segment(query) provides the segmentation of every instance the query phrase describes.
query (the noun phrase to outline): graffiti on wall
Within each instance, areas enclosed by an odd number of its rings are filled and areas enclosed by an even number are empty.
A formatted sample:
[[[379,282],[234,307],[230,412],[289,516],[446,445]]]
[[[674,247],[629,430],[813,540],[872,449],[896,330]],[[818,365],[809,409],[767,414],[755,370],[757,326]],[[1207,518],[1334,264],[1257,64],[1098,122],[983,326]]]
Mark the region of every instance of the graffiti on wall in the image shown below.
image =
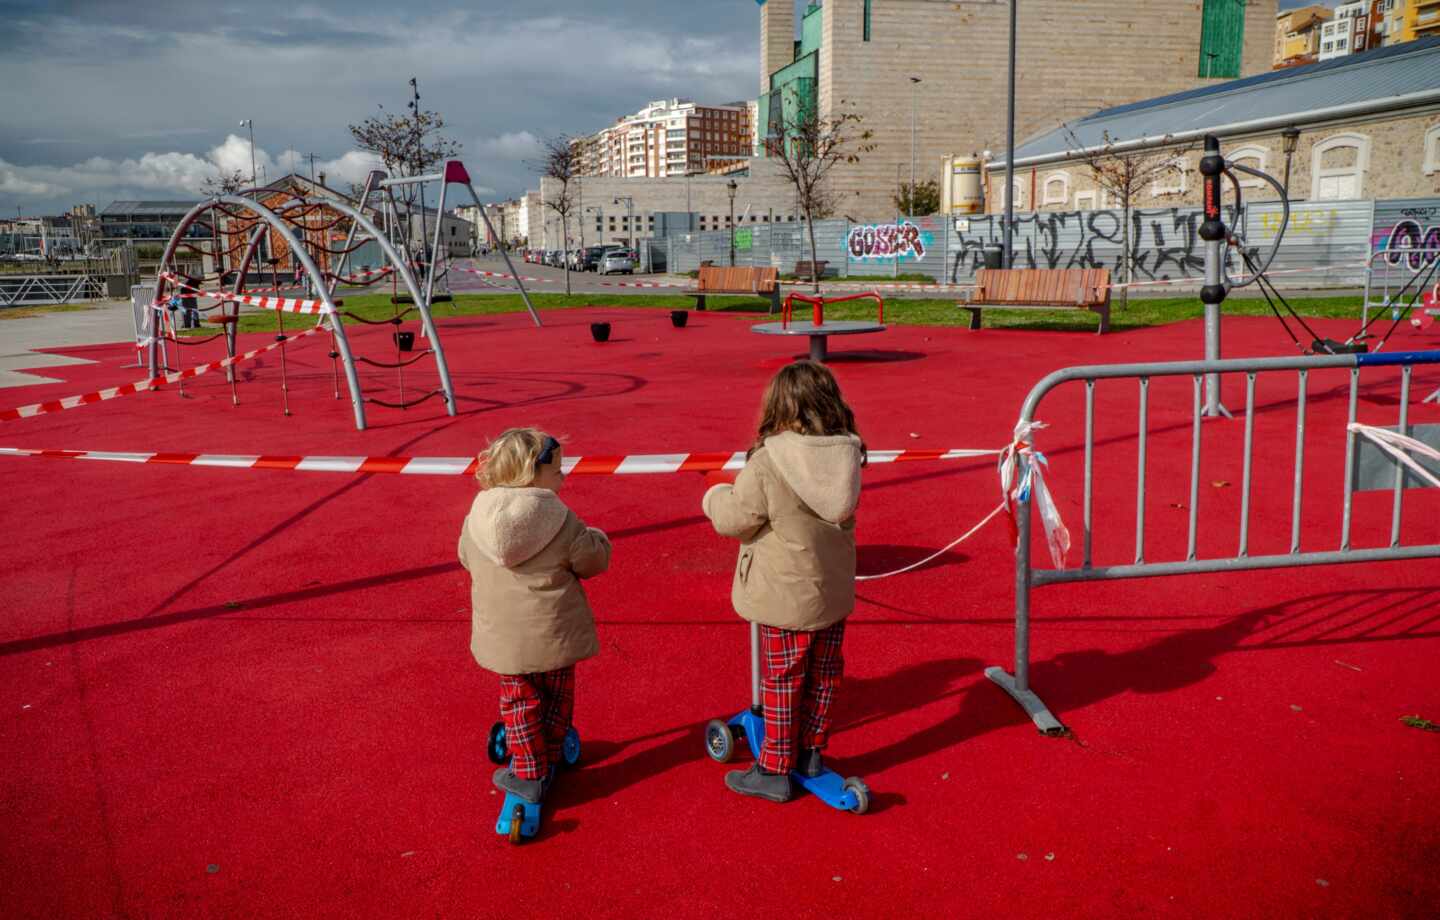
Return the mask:
[[[1405,265],[1413,272],[1418,272],[1434,263],[1440,255],[1440,207],[1406,207],[1399,212],[1399,218],[1387,233],[1378,234],[1375,241],[1376,249],[1386,251],[1385,260],[1391,266]],[[1423,250],[1419,252],[1405,253],[1399,250]]]
[[[923,259],[931,240],[927,239],[930,235],[908,220],[902,220],[896,223],[851,226],[847,238],[846,245],[849,258],[855,260],[884,259],[916,260]]]
[[[1097,210],[1091,211],[1040,212],[1016,216],[1014,223],[1014,268],[1104,268],[1117,271],[1124,240],[1122,210]],[[1177,207],[1166,209],[1136,209],[1131,212],[1130,246],[1133,277],[1138,280],[1163,280],[1203,277],[1203,244],[1198,231],[1204,217],[1198,209]],[[1003,243],[1003,216],[983,215],[969,218],[967,230],[957,231],[950,273],[951,281],[963,281],[984,265],[984,247]]]

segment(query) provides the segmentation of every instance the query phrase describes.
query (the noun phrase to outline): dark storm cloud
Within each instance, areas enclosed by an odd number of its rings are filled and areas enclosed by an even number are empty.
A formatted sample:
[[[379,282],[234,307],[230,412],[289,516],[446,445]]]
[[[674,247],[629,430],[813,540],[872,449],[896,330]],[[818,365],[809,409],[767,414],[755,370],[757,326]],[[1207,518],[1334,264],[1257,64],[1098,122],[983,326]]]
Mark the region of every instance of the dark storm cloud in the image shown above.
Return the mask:
[[[216,164],[248,163],[248,136],[238,121],[254,118],[256,145],[277,171],[295,161],[283,152],[316,153],[335,170],[364,169],[354,158],[347,127],[378,109],[404,110],[411,75],[419,79],[425,107],[441,111],[478,181],[510,196],[536,182],[526,162],[534,158],[536,141],[548,136],[591,132],[655,99],[681,95],[710,103],[752,98],[758,90],[758,9],[753,0],[561,2],[418,0],[404,4],[380,0],[255,2],[64,0],[0,0],[0,119],[0,212],[58,210],[83,200],[101,205],[124,194],[182,195]]]

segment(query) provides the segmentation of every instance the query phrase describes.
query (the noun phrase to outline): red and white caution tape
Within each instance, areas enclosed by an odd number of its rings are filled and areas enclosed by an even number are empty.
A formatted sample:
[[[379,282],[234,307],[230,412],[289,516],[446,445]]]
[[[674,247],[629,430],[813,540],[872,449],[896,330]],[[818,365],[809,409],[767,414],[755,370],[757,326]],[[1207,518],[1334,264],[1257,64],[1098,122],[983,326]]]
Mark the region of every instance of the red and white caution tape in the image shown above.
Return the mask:
[[[322,301],[305,299],[229,294],[206,294],[217,299],[231,301],[275,311],[304,314],[332,314],[332,309]]]
[[[483,277],[496,278],[504,280],[518,280],[535,283],[557,283],[562,279],[550,279],[537,277],[521,276],[505,273],[494,272],[460,266],[452,266],[460,271]]]
[[[643,282],[639,281],[625,282],[615,282],[597,281],[597,284],[604,286],[627,288],[690,288],[691,285],[678,283],[660,282]]]
[[[233,455],[191,453],[86,451],[0,448],[0,456],[72,459],[252,469],[272,469],[314,472],[455,475],[474,474],[480,465],[476,457],[401,457]],[[618,475],[741,470],[745,464],[745,452],[638,455],[587,455],[562,459],[562,468],[568,475]],[[1001,450],[932,450],[868,451],[870,464],[947,460],[999,455]]]
[[[230,357],[169,374],[61,399],[9,409],[0,410],[0,421],[9,421],[57,412],[137,393],[150,391],[168,384],[195,377],[208,372],[238,364],[280,347],[285,343],[282,339],[265,346],[234,357]],[[292,341],[326,330],[325,326],[318,325],[288,337]]]
[[[391,267],[387,266],[379,269],[364,270],[348,276],[338,276],[331,273],[327,273],[329,277],[347,284],[372,283],[364,280],[390,274],[395,270]]]

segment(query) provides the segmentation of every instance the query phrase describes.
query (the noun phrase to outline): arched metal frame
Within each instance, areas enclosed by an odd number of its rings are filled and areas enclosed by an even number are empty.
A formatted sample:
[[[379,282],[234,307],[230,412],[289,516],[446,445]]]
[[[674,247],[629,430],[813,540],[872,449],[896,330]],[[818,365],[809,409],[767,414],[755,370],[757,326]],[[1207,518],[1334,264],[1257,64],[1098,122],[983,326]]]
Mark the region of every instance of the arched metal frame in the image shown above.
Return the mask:
[[[336,346],[343,363],[357,429],[366,429],[365,402],[341,316],[335,304],[327,280],[281,215],[253,199],[236,195],[220,195],[196,205],[181,219],[162,256],[157,274],[155,303],[165,302],[168,284],[165,275],[172,265],[175,252],[186,230],[204,212],[222,204],[239,207],[255,214],[260,224],[251,236],[244,258],[237,271],[233,291],[241,294],[247,272],[266,227],[274,228],[299,261],[311,281],[312,290],[324,305]],[[376,240],[413,298],[435,359],[449,416],[456,416],[456,403],[447,364],[429,309],[429,305],[408,266],[387,238],[361,212],[344,202],[327,199],[322,203],[348,217]],[[159,335],[153,337],[148,350],[151,377],[157,376]],[[295,198],[278,209],[281,213],[305,202]],[[258,195],[262,189],[248,190]],[[233,354],[233,335],[229,340]]]

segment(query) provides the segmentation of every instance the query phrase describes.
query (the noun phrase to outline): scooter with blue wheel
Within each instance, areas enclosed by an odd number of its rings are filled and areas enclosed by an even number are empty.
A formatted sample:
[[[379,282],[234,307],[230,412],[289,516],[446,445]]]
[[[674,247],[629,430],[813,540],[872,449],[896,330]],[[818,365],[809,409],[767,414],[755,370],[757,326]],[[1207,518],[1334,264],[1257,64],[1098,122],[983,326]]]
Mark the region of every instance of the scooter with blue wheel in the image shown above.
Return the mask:
[[[507,791],[496,824],[496,834],[508,836],[509,842],[515,845],[538,834],[541,819],[543,800],[533,803]],[[510,760],[504,722],[496,722],[490,729],[486,753],[493,764],[504,766]],[[581,741],[577,730],[572,726],[567,729],[561,749],[561,765],[567,768],[573,767],[579,762],[581,755]],[[553,769],[547,779],[547,790],[553,782],[555,774]]]
[[[727,720],[714,719],[706,725],[705,738],[706,753],[716,762],[725,763],[733,756],[737,742],[748,742],[752,756],[759,758],[765,735],[765,726],[762,701],[759,632],[758,624],[750,623],[752,682],[752,702],[750,708]],[[863,814],[868,810],[870,792],[863,780],[858,777],[843,778],[832,770],[823,767],[821,773],[813,777],[792,770],[791,779],[795,785],[811,793],[832,808]]]

